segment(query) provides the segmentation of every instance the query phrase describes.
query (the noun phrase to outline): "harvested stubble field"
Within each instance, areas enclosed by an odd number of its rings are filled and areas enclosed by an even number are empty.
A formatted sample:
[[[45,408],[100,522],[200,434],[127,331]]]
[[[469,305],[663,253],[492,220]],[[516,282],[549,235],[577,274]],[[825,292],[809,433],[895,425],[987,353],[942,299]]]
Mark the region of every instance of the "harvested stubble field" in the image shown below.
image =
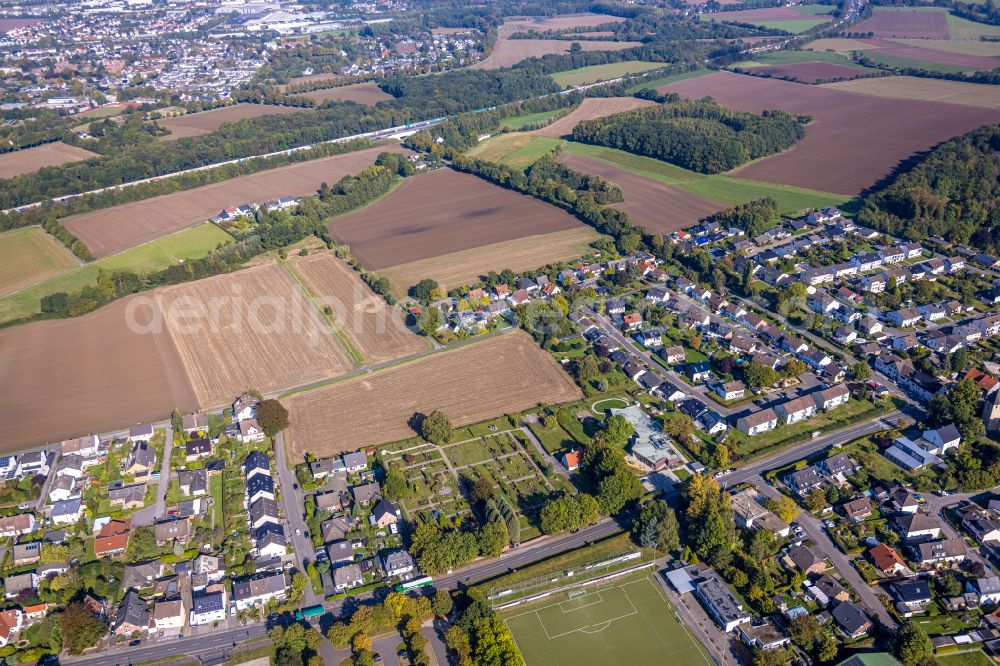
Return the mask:
[[[885,98],[945,102],[985,108],[1000,109],[1000,88],[995,86],[944,80],[899,76],[872,79],[862,79],[826,84],[822,87]]]
[[[360,83],[349,85],[317,90],[300,95],[319,103],[323,103],[331,101],[351,101],[361,104],[373,105],[384,100],[393,99],[392,95],[384,92],[374,83]]]
[[[930,64],[931,68],[935,64],[949,65],[967,71],[990,71],[1000,66],[1000,58],[988,56],[981,56],[937,50],[920,46],[898,43],[890,40],[872,39],[867,41],[872,46],[869,55],[877,56],[883,55]]]
[[[570,229],[578,229],[583,225],[566,212],[535,199],[494,185],[476,176],[456,172],[447,168],[409,177],[393,192],[365,209],[335,218],[329,225],[330,235],[349,246],[352,254],[370,270],[378,271],[384,268],[523,237]]]
[[[973,41],[899,39],[890,41],[909,46],[913,46],[938,51],[991,58],[1000,58],[1000,41]]]
[[[532,270],[549,264],[582,256],[590,251],[589,244],[599,238],[599,234],[588,227],[568,230],[510,240],[386,268],[379,273],[388,278],[397,297],[402,297],[410,287],[425,278],[433,278],[444,288],[450,289],[477,282],[483,275],[508,269],[517,272]]]
[[[320,73],[306,76],[296,77],[289,79],[287,84],[277,86],[278,89],[283,92],[290,86],[305,83],[310,83],[331,81],[336,81],[342,79],[341,75],[332,73]]]
[[[75,257],[53,237],[48,234],[40,227],[27,227],[0,234],[0,257],[5,258],[0,264],[0,296],[12,293],[79,265]]]
[[[571,134],[576,125],[585,120],[590,120],[656,104],[655,102],[631,97],[612,97],[608,98],[586,98],[574,111],[545,127],[532,133],[543,136],[560,137]]]
[[[654,181],[624,170],[602,161],[565,151],[558,158],[560,162],[579,172],[600,176],[620,186],[624,196],[624,202],[613,206],[628,213],[634,222],[644,227],[650,233],[666,234],[693,225],[706,216],[729,207],[727,204],[703,198],[679,188]]]
[[[10,31],[39,24],[43,22],[43,19],[31,18],[2,18],[0,21],[0,32],[4,33]]]
[[[433,353],[414,361],[297,395],[286,401],[290,412],[290,440],[294,457],[299,460],[308,452],[321,456],[412,437],[414,432],[409,423],[414,415],[439,410],[447,414],[457,427],[528,409],[541,403],[552,404],[580,399],[581,393],[564,370],[525,333],[514,331],[441,353]]]
[[[810,18],[811,14],[800,11],[794,7],[770,7],[766,8],[751,9],[721,12],[700,15],[700,20],[728,21],[745,23],[800,20]]]
[[[570,40],[542,39],[510,39],[507,33],[501,33],[497,39],[492,53],[485,59],[473,65],[473,69],[493,69],[512,66],[530,57],[540,57],[548,54],[567,53],[574,42]],[[582,40],[576,43],[580,44],[583,51],[615,51],[640,46],[640,42]]]
[[[385,300],[373,292],[350,267],[329,252],[304,257],[294,257],[291,262],[294,271],[305,285],[310,294],[320,306],[329,306],[333,312],[331,318],[336,329],[346,335],[370,364],[379,363],[427,350],[429,346],[427,342],[407,328],[399,312],[389,307]]]
[[[198,405],[180,359],[168,336],[129,330],[127,316],[137,304],[148,301],[147,297],[139,295],[117,301],[90,314],[74,319],[41,322],[0,331],[0,376],[3,380],[5,398],[0,413],[4,426],[3,450],[8,452],[84,434],[105,432],[137,422],[164,419],[175,408],[187,411],[197,409]],[[135,322],[149,324],[152,309],[148,305],[135,310]]]
[[[300,113],[303,109],[267,104],[238,104],[236,105],[161,120],[157,121],[159,125],[170,132],[166,139],[171,140],[180,138],[197,136],[215,131],[225,123],[274,114]]]
[[[753,72],[765,73],[775,78],[793,80],[808,84],[814,84],[820,81],[826,82],[840,80],[847,80],[870,75],[872,71],[854,67],[846,66],[829,63],[810,61],[810,62],[776,65],[770,65],[753,68]]]
[[[400,145],[388,145],[327,157],[238,177],[225,181],[65,218],[62,222],[69,231],[85,243],[95,257],[108,256],[176,231],[198,224],[218,214],[225,207],[256,202],[260,203],[281,196],[301,196],[315,193],[324,181],[331,185],[347,175],[354,174],[373,164],[378,154],[385,151],[406,152]]]
[[[883,99],[827,88],[723,72],[680,81],[658,89],[694,99],[709,95],[722,105],[755,113],[776,107],[794,114],[809,114],[814,120],[806,128],[806,136],[791,149],[736,170],[735,174],[748,179],[787,184],[840,194],[855,195],[886,175],[901,161],[942,141],[985,124],[1000,121],[1000,113],[992,109],[914,100]]]
[[[903,38],[948,39],[949,35],[949,29],[947,15],[944,11],[917,9],[908,10],[895,8],[876,8],[870,18],[853,27],[852,31],[860,33],[873,33],[875,37],[886,38]]]
[[[270,264],[163,289],[156,294],[165,329],[169,332],[197,398],[199,409],[217,408],[230,402],[234,394],[253,388],[268,393],[306,384],[346,372],[353,367],[346,353],[336,340],[334,332],[288,273],[278,265]]]
[[[7,179],[36,171],[44,167],[61,165],[66,163],[85,160],[99,155],[88,150],[60,142],[53,142],[30,148],[0,154],[0,179]]]

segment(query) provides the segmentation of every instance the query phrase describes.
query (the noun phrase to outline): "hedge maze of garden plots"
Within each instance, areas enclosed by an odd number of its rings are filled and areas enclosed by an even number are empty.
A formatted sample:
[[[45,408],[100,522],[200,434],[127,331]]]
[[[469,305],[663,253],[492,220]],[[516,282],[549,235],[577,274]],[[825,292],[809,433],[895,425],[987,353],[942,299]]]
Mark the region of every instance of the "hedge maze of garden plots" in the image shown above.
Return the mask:
[[[554,490],[553,486],[528,455],[521,431],[513,430],[470,439],[442,446],[425,442],[414,444],[409,440],[406,447],[395,451],[384,449],[383,462],[387,468],[395,467],[402,472],[410,488],[408,496],[400,502],[408,516],[438,511],[448,516],[470,512],[470,506],[462,491],[462,485],[467,484],[469,488],[480,478],[488,479],[510,502],[520,515],[522,541],[537,534],[531,519]]]

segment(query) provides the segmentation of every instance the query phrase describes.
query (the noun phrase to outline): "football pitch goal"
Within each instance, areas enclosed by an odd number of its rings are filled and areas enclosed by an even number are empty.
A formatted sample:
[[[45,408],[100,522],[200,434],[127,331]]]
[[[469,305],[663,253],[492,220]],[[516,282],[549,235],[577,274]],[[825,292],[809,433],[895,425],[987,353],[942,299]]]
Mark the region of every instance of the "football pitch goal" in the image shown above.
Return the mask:
[[[516,641],[528,666],[604,666],[608,664],[669,663],[684,663],[690,666],[712,666],[712,662],[684,625],[680,623],[661,589],[648,576],[629,581],[588,589],[582,595],[579,590],[553,595],[535,605],[515,607],[502,614]]]

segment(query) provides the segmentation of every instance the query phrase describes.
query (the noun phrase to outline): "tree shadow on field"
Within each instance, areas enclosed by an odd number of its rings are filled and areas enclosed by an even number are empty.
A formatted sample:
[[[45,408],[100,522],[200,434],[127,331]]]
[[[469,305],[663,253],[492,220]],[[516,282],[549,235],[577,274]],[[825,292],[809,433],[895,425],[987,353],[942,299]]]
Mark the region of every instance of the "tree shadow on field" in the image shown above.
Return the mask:
[[[408,419],[407,424],[417,435],[421,435],[423,424],[427,417],[426,415],[420,412],[414,412],[414,414]]]

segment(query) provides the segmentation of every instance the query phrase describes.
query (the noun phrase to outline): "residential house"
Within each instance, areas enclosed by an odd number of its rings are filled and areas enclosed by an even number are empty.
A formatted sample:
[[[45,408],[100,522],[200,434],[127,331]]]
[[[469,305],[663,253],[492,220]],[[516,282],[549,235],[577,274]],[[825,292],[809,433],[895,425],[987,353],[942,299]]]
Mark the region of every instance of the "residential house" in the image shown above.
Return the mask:
[[[258,399],[248,394],[243,394],[236,399],[232,406],[233,420],[237,422],[249,419],[255,419],[260,402]]]
[[[40,450],[22,454],[17,459],[17,466],[15,475],[19,478],[24,478],[30,476],[46,476],[49,474],[51,465],[54,460],[52,453],[46,450]]]
[[[367,505],[376,500],[382,497],[380,485],[376,482],[368,483],[352,487],[351,491],[355,502],[362,505]]]
[[[367,455],[362,451],[353,452],[344,454],[343,459],[346,470],[350,473],[359,472],[368,468],[368,462]]]
[[[759,620],[754,620],[749,623],[743,623],[738,626],[740,638],[743,642],[752,649],[773,650],[780,649],[790,644],[791,640],[790,636],[773,621],[769,617]]]
[[[252,451],[247,457],[244,464],[245,476],[248,482],[253,477],[259,475],[271,476],[270,465],[270,461],[267,454],[259,451]]]
[[[122,587],[125,589],[142,589],[151,587],[154,581],[162,575],[163,571],[163,565],[158,561],[152,561],[148,562],[131,565],[126,565],[122,580]]]
[[[752,488],[748,488],[732,495],[731,502],[737,524],[741,529],[759,531],[767,531],[778,537],[787,537],[791,527],[762,505],[757,491]]]
[[[83,514],[82,511],[82,499],[77,497],[61,501],[54,503],[50,512],[49,517],[50,521],[56,524],[72,524],[77,522]]]
[[[109,488],[109,499],[111,506],[120,508],[126,511],[137,508],[143,508],[145,501],[146,485],[141,483],[124,486]]]
[[[274,481],[270,475],[257,474],[247,480],[246,487],[247,502],[251,504],[262,497],[266,497],[273,500],[275,499],[275,492]]]
[[[196,432],[204,432],[208,430],[209,426],[208,416],[204,414],[190,414],[182,417],[182,429],[185,434],[190,434]]]
[[[800,545],[791,547],[786,554],[784,560],[786,566],[793,568],[806,575],[817,574],[822,574],[827,568],[824,559],[808,548]]]
[[[712,389],[722,400],[727,401],[742,400],[745,395],[745,387],[743,383],[739,381],[724,382],[726,383],[718,382],[712,385]]]
[[[191,536],[191,523],[190,519],[168,519],[170,520],[161,521],[154,524],[154,535],[157,546],[162,547],[174,541],[184,544],[189,543]]]
[[[183,599],[173,599],[171,600],[160,600],[155,603],[152,614],[152,628],[161,635],[176,635],[182,630],[185,624],[186,614]]]
[[[12,556],[15,567],[20,567],[35,563],[41,559],[41,552],[42,542],[38,541],[31,542],[13,545]]]
[[[560,461],[566,469],[570,472],[576,471],[579,467],[582,459],[583,452],[582,448],[577,447],[569,451],[562,453],[560,457]]]
[[[817,409],[824,410],[832,410],[848,402],[850,398],[850,391],[846,385],[839,384],[819,391],[813,392],[810,396],[815,402]]]
[[[871,516],[873,512],[873,507],[870,499],[866,497],[862,497],[857,499],[842,503],[839,508],[844,517],[850,520],[859,521]]]
[[[852,639],[858,638],[868,633],[872,626],[871,620],[859,608],[849,601],[845,601],[838,604],[833,610],[831,614],[837,626],[843,634]]]
[[[815,416],[817,407],[814,399],[810,396],[803,396],[801,397],[788,400],[778,405],[774,408],[775,412],[784,423],[790,425]]]
[[[883,543],[880,543],[869,550],[868,554],[877,570],[888,576],[894,575],[908,571],[904,561],[896,550]]]
[[[970,508],[964,512],[961,524],[962,528],[966,531],[980,544],[1000,542],[1000,525],[991,512],[980,508]]]
[[[94,544],[94,552],[97,557],[116,558],[124,555],[128,547],[130,533],[126,531],[122,533],[96,537]]]
[[[685,352],[683,346],[672,346],[663,350],[661,354],[669,365],[677,365],[683,363],[685,359]]]
[[[340,540],[327,545],[326,549],[329,561],[331,566],[336,566],[342,564],[349,563],[354,561],[354,551],[350,541],[346,540]]]
[[[392,525],[396,525],[401,518],[401,513],[398,506],[381,498],[375,505],[372,511],[371,518],[376,526],[383,529]]]
[[[150,474],[154,468],[156,458],[155,449],[149,444],[148,440],[140,440],[135,442],[132,449],[129,454],[122,472],[127,475],[131,475],[137,478],[143,478]]]
[[[700,383],[708,380],[711,376],[711,364],[707,361],[699,361],[701,362],[689,363],[685,368],[685,373],[690,380],[694,383]]]
[[[192,470],[178,470],[178,480],[180,489],[184,495],[194,497],[202,496],[208,493],[208,485],[209,487],[208,475],[205,469],[196,469]]]
[[[752,436],[772,430],[777,427],[778,421],[778,416],[774,409],[768,408],[741,417],[737,419],[735,426],[739,431],[748,436]]]
[[[917,560],[925,567],[930,568],[947,564],[963,562],[968,557],[964,540],[959,538],[919,543],[916,548]]]
[[[997,605],[1000,601],[1000,577],[996,576],[990,576],[988,577],[981,577],[967,582],[966,587],[968,591],[977,595],[979,605]]]
[[[921,511],[916,512],[904,514],[895,518],[897,528],[902,538],[907,541],[939,539],[942,527],[936,518]]]
[[[896,607],[898,612],[904,617],[910,617],[914,614],[924,612],[926,606],[930,604],[932,598],[928,581],[924,579],[910,580],[894,584],[892,588],[897,601]]]
[[[386,575],[391,577],[404,575],[413,571],[416,566],[411,556],[404,550],[395,550],[387,553],[381,556],[381,563]]]
[[[15,598],[23,592],[31,591],[37,589],[38,585],[38,578],[35,572],[27,572],[8,576],[3,579],[3,587],[6,598],[10,599]]]
[[[238,610],[244,610],[256,605],[262,605],[271,599],[279,599],[284,598],[287,589],[284,572],[275,572],[243,580],[233,581],[232,588],[233,600]]]
[[[147,443],[151,440],[155,432],[154,428],[152,424],[145,423],[143,424],[137,424],[130,427],[128,439],[134,444],[142,442]]]
[[[222,590],[217,592],[211,592],[194,596],[192,600],[192,607],[189,617],[189,625],[196,626],[221,622],[226,619],[226,611],[225,594]]]
[[[833,577],[827,574],[823,574],[813,582],[812,587],[823,595],[828,600],[822,604],[826,605],[833,602],[849,601],[850,597],[850,592]]]
[[[212,455],[213,447],[211,440],[206,438],[201,438],[189,441],[185,443],[185,453],[187,462],[192,462],[204,457],[208,457]]]
[[[255,530],[259,528],[266,522],[280,522],[278,506],[275,500],[267,497],[261,497],[249,505],[249,524],[251,529]]]
[[[914,308],[905,308],[888,313],[886,316],[889,322],[898,327],[912,327],[921,320],[922,316],[920,312]]]
[[[117,608],[110,626],[111,632],[118,637],[127,637],[140,632],[147,632],[150,622],[150,614],[146,601],[141,598],[135,590],[129,589],[122,601]]]
[[[359,565],[355,564],[350,564],[345,566],[339,567],[333,570],[334,587],[336,592],[342,592],[363,585],[365,580],[364,575]]]
[[[265,440],[266,436],[263,430],[254,418],[239,421],[238,439],[244,443],[250,443],[261,442]]]

